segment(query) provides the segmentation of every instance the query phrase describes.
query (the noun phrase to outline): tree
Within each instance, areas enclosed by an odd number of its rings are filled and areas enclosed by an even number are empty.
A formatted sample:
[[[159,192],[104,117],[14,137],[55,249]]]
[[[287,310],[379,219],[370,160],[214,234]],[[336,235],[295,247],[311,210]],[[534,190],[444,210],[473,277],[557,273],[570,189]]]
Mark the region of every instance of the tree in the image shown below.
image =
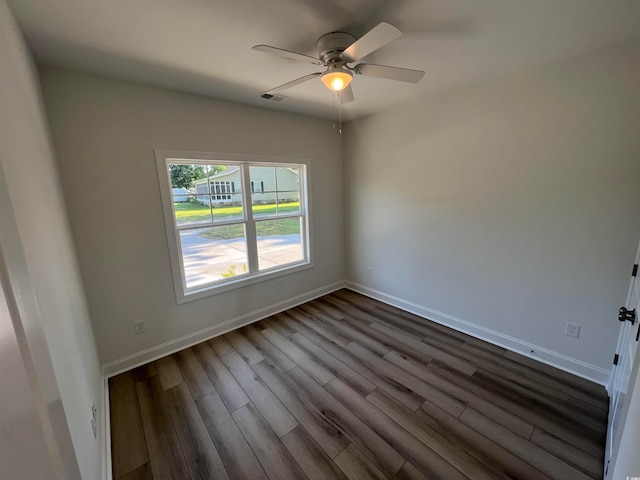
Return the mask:
[[[227,167],[226,165],[209,165],[209,175],[211,176],[215,175],[220,172],[224,171],[228,168]]]
[[[170,175],[172,188],[183,188],[187,189],[192,187],[195,181],[206,177],[206,165],[201,165],[170,164]],[[227,167],[223,165],[208,165],[209,177],[227,169]]]
[[[193,186],[194,181],[206,177],[204,166],[198,165],[192,165],[172,164],[170,167],[170,175],[172,188],[182,188],[187,189]]]

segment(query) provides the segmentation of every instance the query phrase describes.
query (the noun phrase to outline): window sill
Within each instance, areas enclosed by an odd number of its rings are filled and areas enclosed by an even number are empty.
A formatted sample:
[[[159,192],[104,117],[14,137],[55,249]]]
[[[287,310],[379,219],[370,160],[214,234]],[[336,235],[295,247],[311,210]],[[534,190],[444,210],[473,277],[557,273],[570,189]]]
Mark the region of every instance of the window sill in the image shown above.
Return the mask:
[[[258,273],[253,275],[248,275],[233,281],[226,282],[220,285],[211,285],[198,289],[197,288],[184,293],[180,293],[176,292],[176,301],[178,305],[220,294],[239,289],[251,285],[265,282],[291,274],[303,271],[314,267],[312,262],[303,263]]]

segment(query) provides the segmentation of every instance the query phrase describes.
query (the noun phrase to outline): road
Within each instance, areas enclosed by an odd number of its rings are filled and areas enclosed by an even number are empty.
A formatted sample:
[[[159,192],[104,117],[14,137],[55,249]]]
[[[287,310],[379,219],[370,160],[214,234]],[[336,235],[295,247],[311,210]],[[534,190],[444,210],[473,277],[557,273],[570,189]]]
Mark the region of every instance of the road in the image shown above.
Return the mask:
[[[222,279],[222,274],[229,272],[233,264],[237,275],[241,275],[243,271],[243,266],[248,264],[245,239],[217,240],[204,238],[198,235],[199,231],[192,231],[181,232],[181,241],[187,288],[191,288]],[[299,234],[264,237],[258,237],[258,258],[260,271],[266,269],[298,260],[303,258],[302,248]]]

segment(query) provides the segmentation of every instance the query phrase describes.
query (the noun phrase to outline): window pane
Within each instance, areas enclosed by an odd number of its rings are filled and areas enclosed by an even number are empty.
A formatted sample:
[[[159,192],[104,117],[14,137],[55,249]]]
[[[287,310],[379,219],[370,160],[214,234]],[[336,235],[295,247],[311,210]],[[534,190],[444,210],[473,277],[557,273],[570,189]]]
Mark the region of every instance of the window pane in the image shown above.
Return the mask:
[[[252,207],[254,218],[276,215],[276,192],[275,168],[270,166],[266,167],[260,166],[252,166],[249,168],[250,174],[250,180]]]
[[[243,219],[244,217],[242,202],[242,194],[217,194],[215,195],[211,195],[214,221],[223,221]]]
[[[278,196],[277,215],[284,215],[299,214],[301,213],[300,200],[300,196],[298,191],[278,191]]]
[[[297,214],[301,213],[300,200],[300,167],[250,167],[253,215],[257,219],[273,216]]]
[[[174,200],[173,207],[177,226],[198,223],[206,223],[211,221],[211,208],[207,200],[209,196],[205,195],[200,196],[194,195],[184,195],[180,193],[176,194],[174,192],[173,199]]]
[[[276,167],[277,191],[300,191],[299,176],[299,167]]]
[[[213,221],[225,221],[244,218],[242,199],[242,186],[241,171],[239,166],[219,164],[209,164],[207,167],[207,179],[213,213]]]
[[[180,239],[186,284],[188,289],[228,279],[232,277],[246,275],[248,266],[247,251],[244,224],[239,224],[189,230],[180,232]]]
[[[260,221],[256,223],[257,244],[258,256],[259,270],[264,270],[300,261],[304,259],[301,233],[301,219],[297,217],[281,219]]]
[[[206,166],[198,164],[191,164],[169,163],[168,168],[171,185],[174,213],[177,225],[207,222],[211,222],[211,213],[206,182]],[[205,181],[204,187],[197,188],[197,182]]]

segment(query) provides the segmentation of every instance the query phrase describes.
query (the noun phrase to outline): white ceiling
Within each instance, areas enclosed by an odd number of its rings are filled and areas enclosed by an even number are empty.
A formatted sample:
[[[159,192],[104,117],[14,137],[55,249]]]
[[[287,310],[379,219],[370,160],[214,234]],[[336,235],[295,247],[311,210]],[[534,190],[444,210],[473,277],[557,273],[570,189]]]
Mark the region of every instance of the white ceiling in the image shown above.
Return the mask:
[[[347,31],[359,37],[382,20],[392,23],[404,32],[403,36],[367,57],[362,61],[424,70],[428,72],[419,84],[411,84],[357,75],[352,84],[356,100],[342,108],[343,118],[350,119],[380,111],[391,106],[444,90],[500,76],[622,41],[640,34],[640,0],[207,0],[7,0],[38,62],[197,93],[227,100],[325,118],[334,117],[332,95],[317,79],[285,91],[285,101],[275,102],[259,98],[261,93],[295,78],[320,70],[312,65],[251,51],[251,45],[266,44],[316,56],[315,41],[319,36],[332,31]]]

